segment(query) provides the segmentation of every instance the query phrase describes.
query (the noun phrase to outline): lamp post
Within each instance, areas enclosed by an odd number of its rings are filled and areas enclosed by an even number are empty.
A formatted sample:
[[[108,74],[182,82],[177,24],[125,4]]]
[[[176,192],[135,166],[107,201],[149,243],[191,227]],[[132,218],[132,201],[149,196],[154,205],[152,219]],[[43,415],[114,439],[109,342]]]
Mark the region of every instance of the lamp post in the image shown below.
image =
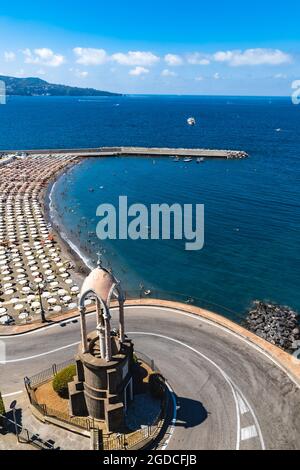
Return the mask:
[[[17,422],[16,413],[16,407],[17,403],[18,402],[14,401],[10,404],[10,409],[11,409],[13,414],[13,418],[15,430],[16,438],[17,438],[17,442],[19,442],[19,431]]]
[[[42,297],[42,289],[44,288],[44,284],[42,283],[44,279],[41,276],[42,281],[37,283],[36,284],[37,289],[37,293],[39,297],[40,309],[41,319],[42,323],[46,323],[47,319],[46,321],[45,311],[43,306]]]

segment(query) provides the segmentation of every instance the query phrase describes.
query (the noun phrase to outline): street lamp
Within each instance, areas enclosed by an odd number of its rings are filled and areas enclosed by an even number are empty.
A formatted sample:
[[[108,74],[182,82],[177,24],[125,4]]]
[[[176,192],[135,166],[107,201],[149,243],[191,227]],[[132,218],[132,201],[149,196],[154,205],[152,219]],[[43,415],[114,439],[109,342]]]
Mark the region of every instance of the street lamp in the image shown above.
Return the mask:
[[[17,442],[19,442],[19,431],[17,422],[16,413],[16,409],[17,401],[13,401],[10,405],[10,409],[11,409],[13,414],[13,418],[15,430],[16,438],[17,438]]]
[[[43,281],[44,281],[43,277],[41,276],[42,281],[37,283],[36,282],[37,293],[39,297],[40,309],[41,319],[42,323],[46,323],[47,322],[43,305],[42,298],[42,290],[44,287]]]

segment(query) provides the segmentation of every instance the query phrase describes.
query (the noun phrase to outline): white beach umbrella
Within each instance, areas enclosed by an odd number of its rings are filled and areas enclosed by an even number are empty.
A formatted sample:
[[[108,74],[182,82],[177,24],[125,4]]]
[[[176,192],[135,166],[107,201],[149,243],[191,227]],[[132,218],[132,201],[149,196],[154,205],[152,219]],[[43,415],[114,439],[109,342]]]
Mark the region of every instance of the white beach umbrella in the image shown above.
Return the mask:
[[[22,312],[21,315],[20,313],[18,318],[21,320],[24,320],[29,317],[29,316],[28,312]]]
[[[35,301],[35,302],[32,303],[31,306],[33,309],[37,309],[40,308],[40,302]]]
[[[77,304],[73,302],[74,303],[70,303],[68,306],[68,309],[71,310],[76,309],[77,308]]]
[[[23,304],[16,304],[14,307],[14,309],[18,311],[23,310],[24,306]]]

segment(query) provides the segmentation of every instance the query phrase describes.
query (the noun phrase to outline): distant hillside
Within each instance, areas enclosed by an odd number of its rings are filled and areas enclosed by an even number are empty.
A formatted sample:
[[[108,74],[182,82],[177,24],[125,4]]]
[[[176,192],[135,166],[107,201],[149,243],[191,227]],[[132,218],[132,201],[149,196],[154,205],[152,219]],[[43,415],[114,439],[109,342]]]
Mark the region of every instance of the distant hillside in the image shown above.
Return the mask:
[[[0,80],[4,81],[6,86],[6,94],[9,95],[32,96],[121,96],[120,94],[88,88],[84,88],[74,87],[56,84],[51,84],[41,79],[29,77],[30,78],[19,78],[4,76],[0,76]]]

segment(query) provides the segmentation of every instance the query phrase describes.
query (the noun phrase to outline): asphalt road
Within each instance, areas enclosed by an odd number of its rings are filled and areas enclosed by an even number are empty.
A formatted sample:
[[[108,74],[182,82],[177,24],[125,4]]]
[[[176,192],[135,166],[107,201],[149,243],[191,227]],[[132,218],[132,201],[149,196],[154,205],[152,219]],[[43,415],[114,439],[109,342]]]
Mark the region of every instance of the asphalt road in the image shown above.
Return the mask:
[[[176,402],[176,422],[169,430],[164,446],[171,449],[300,449],[300,388],[275,363],[251,344],[222,328],[196,316],[165,308],[136,306],[126,308],[126,331],[134,341],[136,349],[152,358],[174,391],[174,398]],[[52,365],[71,358],[77,349],[80,338],[79,322],[69,322],[64,327],[57,325],[25,335],[1,340],[0,348],[6,347],[6,365],[0,365],[0,390],[13,399],[23,390],[23,377],[32,375]],[[89,315],[87,325],[90,332],[95,326],[94,315]]]

